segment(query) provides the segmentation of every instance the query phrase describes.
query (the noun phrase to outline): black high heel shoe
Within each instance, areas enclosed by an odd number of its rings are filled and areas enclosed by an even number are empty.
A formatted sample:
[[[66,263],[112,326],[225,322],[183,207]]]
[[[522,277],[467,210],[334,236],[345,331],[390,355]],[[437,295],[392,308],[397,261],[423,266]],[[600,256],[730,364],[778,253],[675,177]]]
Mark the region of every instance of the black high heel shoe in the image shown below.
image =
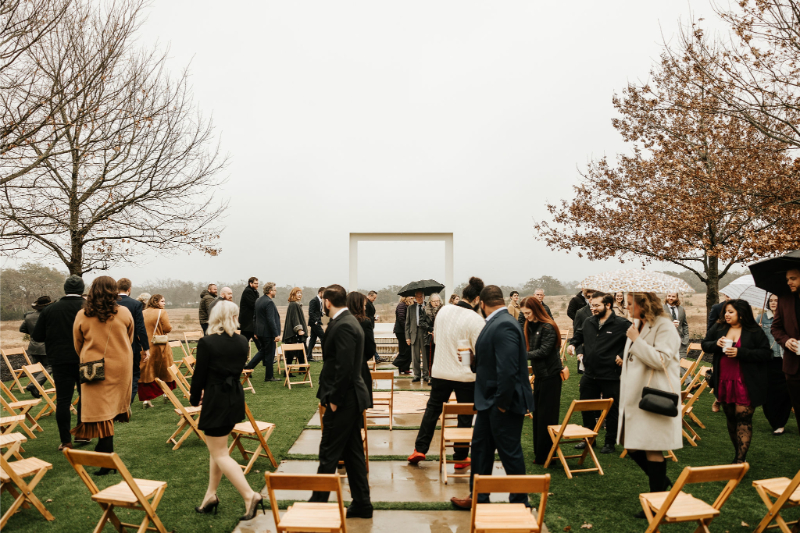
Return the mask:
[[[260,505],[262,511],[265,513],[265,509],[263,503],[263,496],[259,493],[255,493],[259,497],[251,504],[253,509],[250,509],[248,513],[240,518],[241,521],[251,520],[257,515],[257,509]]]
[[[199,506],[195,508],[196,513],[203,514],[210,514],[213,508],[214,515],[218,514],[217,513],[217,508],[219,503],[219,499],[217,495],[215,495],[215,501],[209,503],[204,506]]]
[[[93,473],[94,476],[104,476],[112,473],[116,474],[118,470],[114,469],[110,469],[103,467],[101,467],[101,468]]]

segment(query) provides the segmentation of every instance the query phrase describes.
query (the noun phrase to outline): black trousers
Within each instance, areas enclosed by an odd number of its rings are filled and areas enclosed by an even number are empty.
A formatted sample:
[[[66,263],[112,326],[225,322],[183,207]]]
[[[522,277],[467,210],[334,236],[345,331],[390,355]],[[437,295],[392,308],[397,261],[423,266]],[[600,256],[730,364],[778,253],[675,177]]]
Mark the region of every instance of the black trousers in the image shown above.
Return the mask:
[[[140,364],[141,360],[141,354],[137,355],[134,351],[132,374],[132,380],[131,405],[136,397],[138,390],[138,384],[141,374]]]
[[[546,427],[560,424],[560,402],[562,387],[562,381],[559,373],[545,378],[535,377],[533,395],[535,408],[532,414],[533,418],[533,440],[535,460],[535,464],[544,464],[552,446],[552,441]]]
[[[495,405],[490,408],[482,411],[478,411],[473,432],[472,449],[472,465],[470,477],[470,492],[472,492],[474,474],[485,475],[492,475],[495,451],[496,449],[507,475],[524,475],[526,472],[523,452],[521,444],[521,434],[525,415],[508,412],[502,413]],[[528,503],[528,494],[510,494],[509,503]],[[478,503],[486,503],[490,501],[489,494],[478,494]]]
[[[616,442],[619,410],[620,380],[600,379],[591,378],[585,374],[581,377],[580,386],[580,399],[585,400],[589,399],[612,398],[614,401],[609,411],[606,421],[606,426],[605,443],[614,446]],[[600,412],[596,411],[583,411],[583,426],[588,429],[594,430]]]
[[[794,408],[795,416],[799,432],[800,430],[800,373],[792,376],[790,375],[786,375],[786,383],[792,406]]]
[[[276,347],[276,342],[272,339],[253,339],[255,340],[258,351],[243,368],[248,369],[253,369],[257,366],[259,362],[263,361],[266,370],[265,375],[265,380],[274,379],[274,359]]]
[[[410,370],[411,364],[411,348],[407,343],[404,334],[394,333],[398,341],[398,354],[393,363],[397,367],[400,372],[406,372]]]
[[[474,394],[475,386],[474,382],[463,382],[432,378],[430,395],[415,443],[415,450],[426,455],[432,440],[437,422],[442,412],[443,403],[447,402],[452,392],[455,392],[458,403],[474,403]],[[455,448],[453,455],[456,462],[466,459],[469,453],[469,446],[460,446]],[[458,427],[465,428],[472,427],[472,415],[458,415]]]
[[[344,461],[348,479],[352,500],[351,506],[358,508],[371,507],[370,493],[361,433],[361,429],[363,421],[362,412],[358,407],[358,403],[355,391],[351,389],[345,396],[344,404],[338,405],[335,413],[328,405],[323,417],[323,429],[319,452],[319,461],[318,474],[331,474],[336,472],[338,463],[340,459]],[[329,496],[328,492],[314,491],[309,502],[327,502]]]
[[[52,375],[56,391],[56,420],[60,438],[62,444],[72,442],[72,437],[70,433],[71,419],[70,406],[72,402],[76,385],[80,388],[79,363],[68,363],[66,364],[58,364],[52,365]],[[79,398],[77,406],[77,423],[81,423],[81,402]]]
[[[324,331],[321,325],[311,325],[310,328],[310,334],[309,341],[306,352],[307,358],[306,356],[307,361],[311,361],[314,347],[318,338],[323,346],[324,344]]]
[[[783,359],[779,358],[774,358],[770,361],[769,376],[769,392],[762,407],[765,415],[773,430],[784,427],[787,423],[791,414],[792,404],[787,385],[786,377],[782,370]]]

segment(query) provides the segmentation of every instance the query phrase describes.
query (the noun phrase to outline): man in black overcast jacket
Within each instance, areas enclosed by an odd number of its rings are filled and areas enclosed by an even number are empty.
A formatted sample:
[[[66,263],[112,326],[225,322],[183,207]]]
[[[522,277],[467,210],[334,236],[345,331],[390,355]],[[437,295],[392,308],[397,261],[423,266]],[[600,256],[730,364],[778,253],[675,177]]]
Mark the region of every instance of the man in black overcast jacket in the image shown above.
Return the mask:
[[[259,280],[255,276],[248,279],[248,286],[244,289],[240,299],[239,310],[239,322],[241,334],[249,340],[253,339],[254,329],[254,320],[255,304],[259,297],[258,292]]]
[[[84,302],[82,295],[85,285],[79,276],[73,275],[66,279],[64,286],[65,296],[44,308],[41,313],[31,336],[34,341],[44,342],[48,361],[52,369],[52,376],[56,391],[56,419],[61,443],[59,451],[66,447],[72,448],[72,440],[70,432],[71,419],[70,408],[76,386],[80,392],[79,365],[80,361],[74,347],[73,326],[77,314],[83,308]],[[77,423],[81,423],[81,404],[79,399],[77,406]]]
[[[143,304],[137,300],[130,297],[132,285],[131,280],[124,278],[120,278],[117,282],[117,287],[119,294],[118,303],[126,308],[130,311],[134,321],[134,335],[132,347],[133,353],[133,371],[132,384],[131,403],[133,403],[138,390],[138,383],[140,375],[140,364],[142,357],[142,352],[144,352],[145,361],[149,356],[149,343],[143,317]]]
[[[256,301],[254,313],[254,336],[259,350],[244,368],[249,369],[255,368],[261,360],[266,368],[265,381],[277,381],[274,377],[274,361],[277,342],[281,340],[281,332],[280,317],[273,299],[276,295],[275,282],[266,282],[264,288],[264,295]]]
[[[626,333],[632,322],[613,313],[614,295],[596,292],[590,301],[592,316],[585,320],[571,342],[578,354],[582,356],[585,370],[580,382],[580,400],[610,398],[615,400],[609,411],[606,423],[605,443],[600,453],[612,453],[616,442],[619,407],[620,379],[622,360],[627,339]],[[594,430],[598,412],[583,412],[584,427]],[[580,449],[585,448],[585,443],[579,443],[575,448]]]
[[[339,460],[343,458],[353,501],[347,511],[347,517],[371,518],[373,513],[361,432],[363,412],[370,404],[370,395],[361,373],[363,363],[364,331],[359,323],[346,308],[346,291],[340,285],[331,285],[324,291],[325,312],[331,319],[326,333],[323,366],[318,382],[319,386],[317,396],[320,404],[326,407],[322,421],[323,431],[320,445],[318,474],[331,474],[336,471]],[[328,502],[329,493],[314,491],[309,502]]]
[[[593,291],[589,289],[583,289],[571,299],[568,305],[567,314],[570,319],[574,321],[576,312],[588,304]]]
[[[325,289],[324,287],[319,287],[317,296],[309,302],[308,312],[309,320],[308,327],[310,331],[309,339],[307,349],[306,360],[311,362],[314,347],[318,338],[323,348],[325,334],[322,326],[323,304],[322,296]]]

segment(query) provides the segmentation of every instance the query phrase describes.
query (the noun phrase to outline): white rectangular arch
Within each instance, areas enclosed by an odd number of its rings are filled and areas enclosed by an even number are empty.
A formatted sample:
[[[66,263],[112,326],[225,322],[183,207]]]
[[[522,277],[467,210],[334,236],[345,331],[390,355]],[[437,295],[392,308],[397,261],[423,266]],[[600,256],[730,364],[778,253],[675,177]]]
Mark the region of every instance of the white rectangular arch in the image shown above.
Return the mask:
[[[358,290],[358,242],[365,241],[395,242],[404,241],[440,241],[445,243],[445,293],[442,301],[447,301],[454,288],[453,261],[453,233],[401,233],[350,233],[349,246],[349,290]]]

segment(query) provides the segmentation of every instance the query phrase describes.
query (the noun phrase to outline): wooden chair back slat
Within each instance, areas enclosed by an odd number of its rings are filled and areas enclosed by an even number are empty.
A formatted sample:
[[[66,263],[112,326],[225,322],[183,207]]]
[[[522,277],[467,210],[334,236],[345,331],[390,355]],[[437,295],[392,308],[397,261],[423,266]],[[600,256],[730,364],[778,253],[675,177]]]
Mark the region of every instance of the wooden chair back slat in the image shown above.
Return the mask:
[[[453,415],[474,415],[478,412],[475,410],[474,403],[454,403],[444,402],[443,405],[442,416]]]
[[[373,383],[375,383],[375,381],[382,380],[394,381],[394,372],[390,370],[371,370],[370,373],[372,377]]]

